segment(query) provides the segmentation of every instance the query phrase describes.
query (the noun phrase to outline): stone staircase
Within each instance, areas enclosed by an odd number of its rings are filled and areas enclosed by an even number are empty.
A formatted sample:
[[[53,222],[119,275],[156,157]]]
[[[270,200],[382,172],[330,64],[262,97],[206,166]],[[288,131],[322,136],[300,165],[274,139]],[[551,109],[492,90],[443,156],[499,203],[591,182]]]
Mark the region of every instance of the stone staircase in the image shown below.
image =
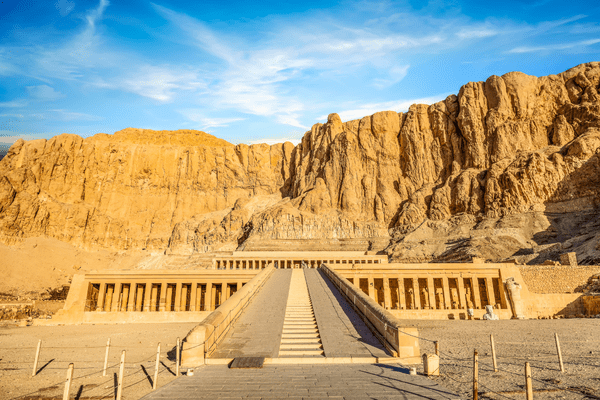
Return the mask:
[[[292,357],[324,357],[324,352],[305,277],[303,269],[293,269],[292,274],[288,298],[279,352],[279,358]]]

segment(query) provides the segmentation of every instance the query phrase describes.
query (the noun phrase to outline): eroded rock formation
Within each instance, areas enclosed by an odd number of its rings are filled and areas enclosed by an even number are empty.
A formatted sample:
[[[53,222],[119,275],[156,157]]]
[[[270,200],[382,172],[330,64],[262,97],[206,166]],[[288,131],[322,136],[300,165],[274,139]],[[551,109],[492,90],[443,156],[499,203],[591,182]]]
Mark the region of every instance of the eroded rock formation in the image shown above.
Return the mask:
[[[326,123],[314,125],[298,144],[235,146],[199,131],[158,132],[127,129],[112,135],[99,134],[86,140],[74,135],[61,135],[52,139],[15,143],[0,164],[0,229],[4,242],[41,234],[82,245],[117,248],[149,248],[184,254],[252,246],[262,241],[328,239],[350,240],[383,239],[392,258],[412,261],[455,260],[476,256],[498,260],[514,255],[536,254],[538,247],[556,241],[585,254],[589,263],[600,259],[597,208],[600,204],[600,62],[582,64],[561,74],[538,78],[515,72],[464,85],[457,94],[431,105],[412,105],[406,113],[386,111],[343,123],[337,114],[330,114]],[[569,212],[590,217],[571,226],[560,219]],[[565,230],[578,230],[568,238]],[[581,234],[581,242],[571,240]]]

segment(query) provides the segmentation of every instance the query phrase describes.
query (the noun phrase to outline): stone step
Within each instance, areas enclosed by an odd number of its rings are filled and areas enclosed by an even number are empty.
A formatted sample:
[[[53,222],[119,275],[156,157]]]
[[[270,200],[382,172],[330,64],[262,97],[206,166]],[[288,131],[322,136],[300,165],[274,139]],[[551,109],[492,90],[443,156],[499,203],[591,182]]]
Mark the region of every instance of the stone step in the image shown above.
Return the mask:
[[[289,334],[296,333],[300,334],[311,333],[318,333],[318,330],[315,328],[296,329],[292,328],[290,329],[286,329],[284,328],[282,333],[285,334]]]
[[[324,354],[323,350],[280,350],[279,353],[280,356],[284,356],[289,355],[287,356],[294,355],[292,356],[307,355],[324,355]]]
[[[298,339],[313,338],[318,338],[321,336],[317,333],[283,333],[282,335],[282,339],[289,339],[294,338]]]
[[[282,343],[280,347],[280,349],[284,349],[288,350],[295,349],[310,349],[315,350],[322,349],[323,347],[321,343]]]
[[[313,345],[318,344],[322,344],[321,339],[318,337],[314,338],[300,338],[302,339],[294,338],[289,338],[283,339],[281,340],[281,344],[311,344]]]

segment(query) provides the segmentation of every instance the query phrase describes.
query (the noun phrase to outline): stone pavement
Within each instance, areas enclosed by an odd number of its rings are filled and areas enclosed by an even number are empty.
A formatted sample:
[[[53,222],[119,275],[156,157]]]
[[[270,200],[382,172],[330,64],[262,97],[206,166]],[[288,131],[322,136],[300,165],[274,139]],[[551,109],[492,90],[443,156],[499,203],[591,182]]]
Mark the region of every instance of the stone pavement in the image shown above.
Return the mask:
[[[261,369],[230,369],[224,365],[209,365],[196,368],[194,376],[183,376],[146,396],[143,400],[174,399],[327,399],[403,399],[407,400],[418,399],[459,399],[458,396],[448,391],[433,381],[421,376],[408,375],[408,370],[397,365],[377,364],[348,364],[326,365],[312,364],[310,365],[266,365]]]
[[[304,269],[305,274],[324,350],[326,357],[390,357],[379,341],[371,332],[362,320],[333,284],[319,271],[315,269]]]
[[[261,357],[271,358],[277,357],[280,344],[292,270],[275,270],[271,276],[259,291],[229,331],[226,336],[209,358]]]

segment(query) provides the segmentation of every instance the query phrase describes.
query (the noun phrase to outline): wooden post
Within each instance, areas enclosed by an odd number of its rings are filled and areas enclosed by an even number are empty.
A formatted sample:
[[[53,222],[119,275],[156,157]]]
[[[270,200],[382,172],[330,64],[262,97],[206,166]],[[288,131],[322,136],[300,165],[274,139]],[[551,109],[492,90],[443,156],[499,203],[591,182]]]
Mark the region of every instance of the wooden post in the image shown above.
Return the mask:
[[[434,342],[435,346],[435,353],[438,357],[439,355],[439,342],[437,341]]]
[[[33,367],[32,373],[32,377],[36,376],[37,372],[37,368],[41,346],[42,341],[43,340],[39,339],[36,351]]]
[[[125,357],[126,353],[124,349],[122,352],[119,370],[118,385],[117,391],[116,400],[121,400],[122,393],[123,387],[123,381],[125,362]]]
[[[110,345],[110,338],[108,338],[106,347],[104,364],[103,371],[103,376],[106,376],[108,360]]]
[[[494,341],[493,334],[491,334],[490,337],[491,348],[493,361],[494,372],[498,372],[497,362],[495,349],[495,345]]]
[[[155,367],[152,390],[155,390],[157,387],[158,372],[159,368],[160,348],[160,342],[159,342],[157,347],[157,351]]]
[[[558,356],[560,368],[561,372],[565,372],[562,356],[561,351],[559,340],[557,333],[555,333],[555,340]]]
[[[63,400],[68,400],[69,398],[70,388],[72,380],[74,365],[73,363],[70,363],[68,367],[67,374],[67,379],[65,383],[65,386],[63,396]]]
[[[478,400],[478,353],[476,349],[474,352],[474,356],[473,377],[473,400]]]
[[[180,369],[180,351],[181,343],[180,338],[177,338],[176,355],[176,377],[180,376],[179,375]]]
[[[533,399],[532,378],[530,365],[529,362],[526,362],[525,365],[526,386],[526,399],[529,400],[533,400]]]

